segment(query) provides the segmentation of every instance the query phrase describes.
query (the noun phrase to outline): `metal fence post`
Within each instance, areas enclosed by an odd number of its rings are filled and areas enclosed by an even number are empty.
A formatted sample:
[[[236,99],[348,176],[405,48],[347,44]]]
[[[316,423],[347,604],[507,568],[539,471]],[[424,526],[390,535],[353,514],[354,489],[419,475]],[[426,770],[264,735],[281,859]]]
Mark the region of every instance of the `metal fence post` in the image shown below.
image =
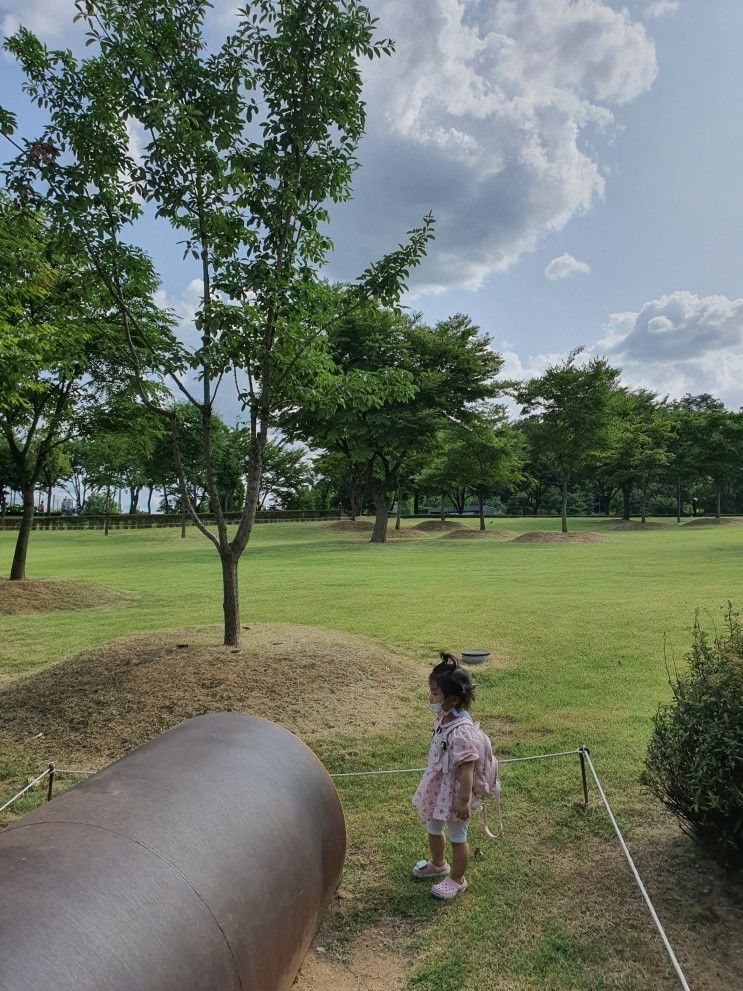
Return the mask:
[[[51,801],[52,797],[53,785],[54,781],[55,769],[55,765],[51,761],[48,765],[48,779],[47,798],[47,802]]]
[[[582,746],[578,748],[581,771],[584,800],[584,807],[588,809],[588,791],[586,770],[585,755],[588,751],[587,747]]]

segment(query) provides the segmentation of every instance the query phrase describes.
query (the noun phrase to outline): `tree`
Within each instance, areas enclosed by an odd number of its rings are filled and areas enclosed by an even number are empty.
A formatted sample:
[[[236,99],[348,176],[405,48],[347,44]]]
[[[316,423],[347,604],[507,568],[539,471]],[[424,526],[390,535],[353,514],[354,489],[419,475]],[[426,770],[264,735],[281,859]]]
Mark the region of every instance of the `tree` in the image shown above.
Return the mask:
[[[489,348],[489,342],[467,316],[457,315],[428,328],[417,318],[399,315],[387,309],[370,304],[337,321],[328,329],[328,345],[333,367],[324,388],[308,398],[284,420],[288,432],[314,447],[343,454],[350,464],[363,469],[376,516],[371,542],[385,542],[390,503],[405,481],[419,469],[421,455],[430,450],[437,430],[448,421],[468,419],[475,404],[496,394],[495,378],[503,360]]]
[[[46,495],[46,508],[47,516],[51,516],[53,490],[63,482],[68,480],[72,473],[72,467],[68,453],[63,444],[51,450],[41,466],[39,480]]]
[[[366,476],[363,466],[353,462],[341,451],[321,453],[313,465],[316,473],[316,489],[321,491],[320,499],[327,507],[335,501],[342,506],[348,506],[351,519],[355,521],[358,514],[362,512],[367,497]]]
[[[521,475],[518,497],[534,515],[538,515],[546,499],[554,489],[557,471],[549,444],[549,435],[536,415],[524,417],[514,425],[514,429],[524,438],[526,458]]]
[[[715,515],[718,520],[721,516],[721,505],[723,486],[739,469],[743,455],[743,414],[724,410],[693,413],[690,425],[693,431],[696,451],[696,462],[699,470],[711,478],[715,488]]]
[[[110,378],[118,359],[115,344],[116,326],[99,281],[85,259],[43,213],[24,206],[3,192],[0,198],[0,431],[9,450],[16,484],[22,495],[23,511],[10,573],[11,580],[25,580],[27,551],[34,516],[34,494],[45,466],[52,467],[56,450],[76,431],[97,382]],[[157,284],[145,266],[137,271],[127,270],[126,300],[143,321],[147,319],[140,306],[140,297],[153,291]]]
[[[645,524],[647,513],[647,494],[650,483],[671,461],[670,451],[674,436],[673,423],[664,406],[656,406],[647,419],[638,423],[634,435],[635,446],[631,459],[631,467],[639,483],[641,495],[641,522]]]
[[[281,443],[269,442],[264,449],[263,469],[261,481],[259,505],[263,509],[267,502],[275,503],[279,508],[284,508],[314,481],[312,470],[305,460],[307,453],[305,449],[300,447],[291,447]]]
[[[611,367],[603,359],[595,358],[581,366],[575,363],[583,349],[579,348],[572,351],[564,361],[548,368],[544,374],[529,381],[517,391],[517,400],[522,406],[522,414],[537,414],[544,432],[544,438],[555,462],[556,476],[562,488],[561,523],[562,532],[567,533],[568,486],[571,479],[589,466],[591,462],[606,445],[608,436],[610,396],[619,374],[618,370]]]
[[[209,0],[101,0],[94,4],[78,0],[78,14],[87,29],[89,54],[81,61],[68,52],[51,52],[23,28],[5,46],[21,63],[30,97],[51,116],[40,138],[21,144],[8,182],[24,196],[39,196],[84,247],[121,317],[135,377],[142,386],[154,348],[124,296],[123,260],[132,254],[123,241],[128,227],[148,209],[179,235],[187,257],[197,263],[203,292],[195,320],[201,343],[188,353],[172,334],[157,366],[200,417],[209,507],[215,518],[214,530],[205,525],[190,499],[179,455],[179,419],[167,405],[156,407],[170,427],[183,500],[195,525],[214,545],[222,566],[225,644],[239,642],[238,563],[251,535],[259,496],[263,454],[277,412],[294,400],[299,382],[311,383],[324,368],[323,330],[327,316],[316,275],[333,245],[323,227],[329,220],[327,203],[347,200],[365,120],[359,59],[390,53],[392,43],[374,40],[375,22],[359,0],[256,0],[238,13],[236,28],[216,49],[204,28]],[[235,377],[248,424],[250,446],[241,519],[235,531],[229,532],[214,470],[214,404],[225,376]],[[370,297],[395,304],[411,267],[419,263],[431,235],[431,217],[404,244],[363,272],[350,299],[351,306]],[[141,157],[130,154],[131,130],[144,136]],[[0,122],[7,133],[13,128],[13,117],[6,112]],[[198,395],[187,386],[186,371],[198,380]]]
[[[667,413],[659,409],[656,394],[646,389],[631,390],[620,386],[612,391],[608,405],[609,419],[607,441],[595,460],[594,478],[604,485],[607,492],[618,489],[622,492],[623,519],[629,521],[631,514],[632,493],[636,484],[640,483],[642,495],[642,519],[645,520],[648,487],[653,476],[670,462],[671,423]]]
[[[14,469],[9,447],[3,436],[0,434],[0,518],[4,518],[7,511],[7,501],[9,493],[15,488],[16,484]]]
[[[463,423],[451,423],[438,432],[436,450],[429,464],[414,480],[423,490],[438,489],[454,499],[460,513],[464,511],[466,498],[470,493],[477,498],[481,531],[485,531],[484,500],[504,487],[512,485],[519,479],[525,453],[523,437],[507,424],[502,408],[495,408],[475,416]]]
[[[477,498],[481,532],[485,530],[484,500],[502,488],[514,485],[518,481],[524,461],[524,447],[522,437],[508,425],[502,412],[476,419],[462,428],[455,450],[467,487]]]

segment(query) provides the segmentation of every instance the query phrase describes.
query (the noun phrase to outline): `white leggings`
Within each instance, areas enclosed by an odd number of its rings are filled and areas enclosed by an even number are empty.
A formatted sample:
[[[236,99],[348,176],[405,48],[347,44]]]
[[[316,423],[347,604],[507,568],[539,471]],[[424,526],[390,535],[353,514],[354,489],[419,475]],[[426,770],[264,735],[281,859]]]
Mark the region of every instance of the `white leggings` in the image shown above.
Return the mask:
[[[454,819],[450,820],[446,823],[442,820],[433,819],[427,822],[426,826],[428,834],[438,836],[443,835],[445,826],[451,843],[466,843],[467,839],[468,823],[460,820]]]

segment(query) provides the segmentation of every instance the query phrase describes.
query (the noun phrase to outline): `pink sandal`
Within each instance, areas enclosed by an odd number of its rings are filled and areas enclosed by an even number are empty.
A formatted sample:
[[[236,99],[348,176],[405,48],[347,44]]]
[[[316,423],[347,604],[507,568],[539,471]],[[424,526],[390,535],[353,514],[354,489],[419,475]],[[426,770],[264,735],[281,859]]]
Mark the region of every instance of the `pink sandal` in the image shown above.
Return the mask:
[[[446,862],[439,868],[429,860],[419,860],[412,869],[412,875],[416,878],[428,878],[448,876],[450,872],[450,867]]]
[[[464,877],[461,883],[456,882],[452,878],[447,876],[443,880],[432,886],[431,892],[435,897],[446,900],[450,900],[466,890],[469,884]]]

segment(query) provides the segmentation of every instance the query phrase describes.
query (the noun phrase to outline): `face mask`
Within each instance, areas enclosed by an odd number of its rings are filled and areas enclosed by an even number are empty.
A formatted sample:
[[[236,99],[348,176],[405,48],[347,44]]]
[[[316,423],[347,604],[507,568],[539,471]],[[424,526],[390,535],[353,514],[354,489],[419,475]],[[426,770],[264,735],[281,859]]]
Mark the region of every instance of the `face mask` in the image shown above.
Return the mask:
[[[437,715],[441,713],[442,709],[442,703],[429,703],[430,708],[433,713]]]

